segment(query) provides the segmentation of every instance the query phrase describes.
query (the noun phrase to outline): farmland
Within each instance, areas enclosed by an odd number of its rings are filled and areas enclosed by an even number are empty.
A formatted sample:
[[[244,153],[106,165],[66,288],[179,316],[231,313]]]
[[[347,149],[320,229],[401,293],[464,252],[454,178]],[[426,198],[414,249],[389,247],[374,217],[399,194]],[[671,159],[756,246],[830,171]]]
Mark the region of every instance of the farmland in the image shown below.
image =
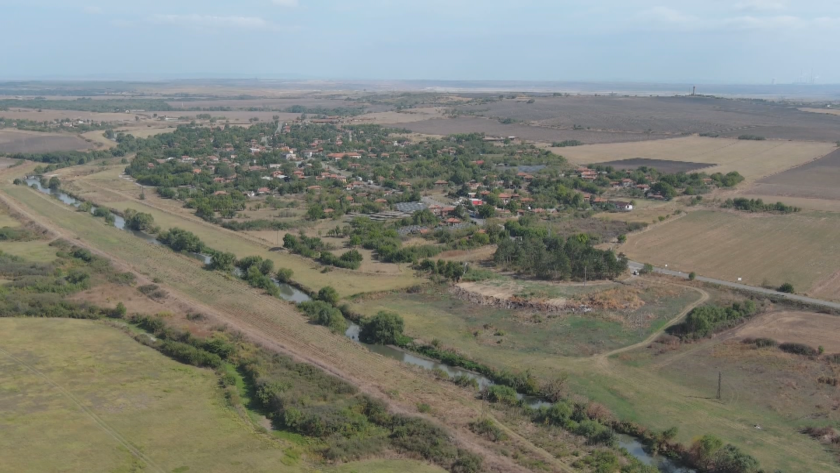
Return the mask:
[[[724,137],[736,137],[745,133],[761,135],[769,139],[801,140],[834,142],[840,132],[840,121],[830,116],[804,112],[785,104],[739,100],[727,100],[699,97],[611,97],[574,96],[570,97],[534,97],[534,103],[508,99],[490,103],[460,106],[457,110],[487,117],[515,119],[527,124],[571,130],[575,127],[593,132],[625,134],[630,142],[634,133],[651,138],[697,133],[716,133]],[[583,139],[586,144],[608,142]]]
[[[759,195],[830,200],[840,200],[840,160],[840,150],[837,150],[820,159],[805,164],[799,167],[760,180],[749,192]]]
[[[735,337],[743,338],[770,338],[779,342],[802,343],[814,347],[823,346],[828,353],[840,353],[840,342],[836,335],[840,329],[840,318],[833,315],[794,311],[783,311],[770,313],[756,318],[734,332]]]
[[[817,297],[840,299],[840,290],[836,273],[840,263],[833,235],[840,231],[840,216],[832,213],[812,212],[784,215],[747,215],[716,211],[696,211],[677,219],[630,236],[626,245],[619,248],[634,260],[688,272],[694,271],[705,276],[731,281],[742,278],[744,283],[756,286],[767,285],[777,287],[784,282],[791,282],[798,291]]]
[[[93,145],[75,135],[62,133],[45,133],[5,129],[0,131],[0,153],[33,153],[68,150],[81,150],[90,149],[94,147]]]
[[[672,161],[680,161],[705,164],[713,166],[702,170],[707,173],[738,171],[750,183],[762,178],[820,158],[833,151],[836,146],[832,143],[818,143],[767,141],[752,141],[692,136],[680,138],[634,143],[611,144],[571,147],[554,150],[576,164],[602,163],[624,159],[641,158]]]

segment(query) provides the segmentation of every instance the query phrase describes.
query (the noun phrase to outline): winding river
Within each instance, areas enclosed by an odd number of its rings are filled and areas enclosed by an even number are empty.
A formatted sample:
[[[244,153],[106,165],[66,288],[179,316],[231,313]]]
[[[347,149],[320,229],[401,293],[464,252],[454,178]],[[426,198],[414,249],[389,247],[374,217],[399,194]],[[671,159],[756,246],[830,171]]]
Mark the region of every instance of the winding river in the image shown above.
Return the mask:
[[[494,385],[493,381],[482,375],[456,367],[450,366],[391,346],[373,345],[360,342],[359,337],[360,326],[351,323],[345,333],[348,338],[364,346],[373,352],[409,365],[417,366],[429,370],[436,369],[446,373],[450,378],[465,376],[476,380],[481,389]],[[654,466],[664,473],[692,473],[693,470],[682,468],[667,458],[658,456],[653,456],[646,452],[642,444],[636,439],[630,436],[621,434],[617,436],[619,445],[646,465]],[[293,286],[273,280],[280,289],[280,297],[287,301],[298,303],[312,300],[309,296]],[[121,216],[114,214],[115,219],[114,226],[119,229],[127,231],[150,243],[157,245],[161,244],[154,236],[125,228],[125,220]],[[551,406],[551,403],[538,398],[517,393],[517,397],[527,406],[534,409]],[[27,185],[41,192],[51,195],[55,194],[52,190],[42,186],[38,178],[31,176],[24,179]],[[81,205],[80,201],[59,190],[55,195],[57,199],[66,204],[76,207]],[[209,265],[212,257],[203,254],[193,253],[188,255]],[[95,211],[97,207],[92,207],[91,214]]]

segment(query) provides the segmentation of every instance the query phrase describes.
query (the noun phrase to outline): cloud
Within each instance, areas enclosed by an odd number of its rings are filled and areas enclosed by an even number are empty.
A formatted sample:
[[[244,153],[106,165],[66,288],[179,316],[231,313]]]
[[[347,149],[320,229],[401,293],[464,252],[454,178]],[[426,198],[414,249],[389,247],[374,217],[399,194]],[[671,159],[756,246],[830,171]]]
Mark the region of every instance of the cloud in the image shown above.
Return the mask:
[[[97,6],[87,6],[83,8],[83,11],[88,14],[96,15],[104,13],[103,9]]]
[[[668,7],[657,7],[640,12],[630,20],[635,25],[640,25],[644,28],[656,28],[660,30],[691,31],[753,31],[760,30],[778,33],[783,33],[788,31],[833,28],[840,28],[840,17],[828,17],[806,18],[789,15],[758,16],[746,15],[713,18],[692,16]],[[766,0],[753,0],[757,2],[766,4],[773,3]]]
[[[283,7],[297,7],[299,3],[298,0],[272,0],[272,3]]]
[[[786,1],[782,0],[742,0],[734,5],[735,10],[750,11],[774,11],[786,9]]]
[[[276,29],[274,24],[260,17],[238,16],[218,16],[208,15],[190,14],[188,15],[156,15],[152,17],[151,21],[158,24],[166,24],[180,26],[203,27],[234,28],[257,29]]]

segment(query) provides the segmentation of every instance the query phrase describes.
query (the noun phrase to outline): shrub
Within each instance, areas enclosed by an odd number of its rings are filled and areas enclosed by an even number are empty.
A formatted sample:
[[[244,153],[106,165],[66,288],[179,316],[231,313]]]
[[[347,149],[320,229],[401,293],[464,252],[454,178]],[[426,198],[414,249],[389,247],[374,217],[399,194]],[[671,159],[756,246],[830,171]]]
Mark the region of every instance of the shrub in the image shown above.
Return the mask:
[[[688,279],[692,281],[694,281],[696,278],[696,273],[694,272],[690,272],[688,276]]]
[[[493,442],[501,441],[507,439],[507,435],[498,427],[494,421],[488,418],[482,418],[484,419],[474,421],[469,424],[470,430],[477,434],[482,436]]]
[[[793,285],[789,283],[783,283],[777,290],[778,292],[787,293],[791,294],[795,292],[794,289]]]
[[[326,286],[321,288],[316,296],[318,300],[325,302],[332,305],[336,305],[339,301],[340,297],[336,290],[330,286]]]
[[[429,404],[423,403],[419,403],[417,406],[418,411],[422,413],[427,413],[431,412],[431,407]]]
[[[518,398],[516,390],[512,387],[501,385],[493,385],[488,388],[486,394],[487,398],[490,402],[510,405],[514,405],[518,403]]]
[[[392,312],[380,311],[373,317],[363,321],[359,336],[361,341],[366,343],[381,344],[400,344],[404,343],[404,337],[403,333],[404,327],[404,322],[401,316]]]
[[[766,139],[766,138],[762,136],[747,134],[743,134],[745,135],[741,135],[737,138],[740,140],[745,140],[762,141]]]
[[[815,356],[819,353],[817,350],[807,345],[799,343],[783,343],[779,345],[779,349],[788,353],[806,356]]]

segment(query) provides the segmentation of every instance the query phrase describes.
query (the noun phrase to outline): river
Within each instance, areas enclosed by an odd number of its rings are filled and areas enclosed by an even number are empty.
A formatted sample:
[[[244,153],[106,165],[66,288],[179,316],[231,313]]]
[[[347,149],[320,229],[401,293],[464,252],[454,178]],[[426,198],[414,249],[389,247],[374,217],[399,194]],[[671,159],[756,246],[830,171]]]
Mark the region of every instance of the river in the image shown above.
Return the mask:
[[[427,370],[437,369],[445,373],[451,378],[465,376],[476,380],[481,389],[494,385],[493,381],[482,375],[456,367],[451,366],[390,346],[366,344],[359,341],[360,326],[350,323],[345,333],[348,338],[364,346],[371,351],[380,355],[411,365],[420,367]],[[647,465],[655,466],[665,473],[692,473],[693,470],[681,468],[669,459],[648,454],[638,440],[630,436],[624,435],[617,435],[619,445],[624,448],[632,455]],[[298,303],[312,300],[309,296],[293,286],[273,280],[280,289],[280,297],[287,301]],[[114,226],[119,229],[127,231],[153,244],[161,244],[154,236],[132,230],[125,230],[125,219],[115,214]],[[531,396],[527,396],[517,393],[518,399],[523,400],[525,405],[534,409],[551,406],[550,402]],[[78,208],[82,202],[58,190],[56,196],[61,202]],[[25,181],[28,185],[44,193],[52,195],[53,191],[42,186],[39,179],[32,177],[27,177]],[[190,256],[207,264],[212,260],[211,256],[191,252]],[[95,211],[96,207],[92,207],[91,212]]]

